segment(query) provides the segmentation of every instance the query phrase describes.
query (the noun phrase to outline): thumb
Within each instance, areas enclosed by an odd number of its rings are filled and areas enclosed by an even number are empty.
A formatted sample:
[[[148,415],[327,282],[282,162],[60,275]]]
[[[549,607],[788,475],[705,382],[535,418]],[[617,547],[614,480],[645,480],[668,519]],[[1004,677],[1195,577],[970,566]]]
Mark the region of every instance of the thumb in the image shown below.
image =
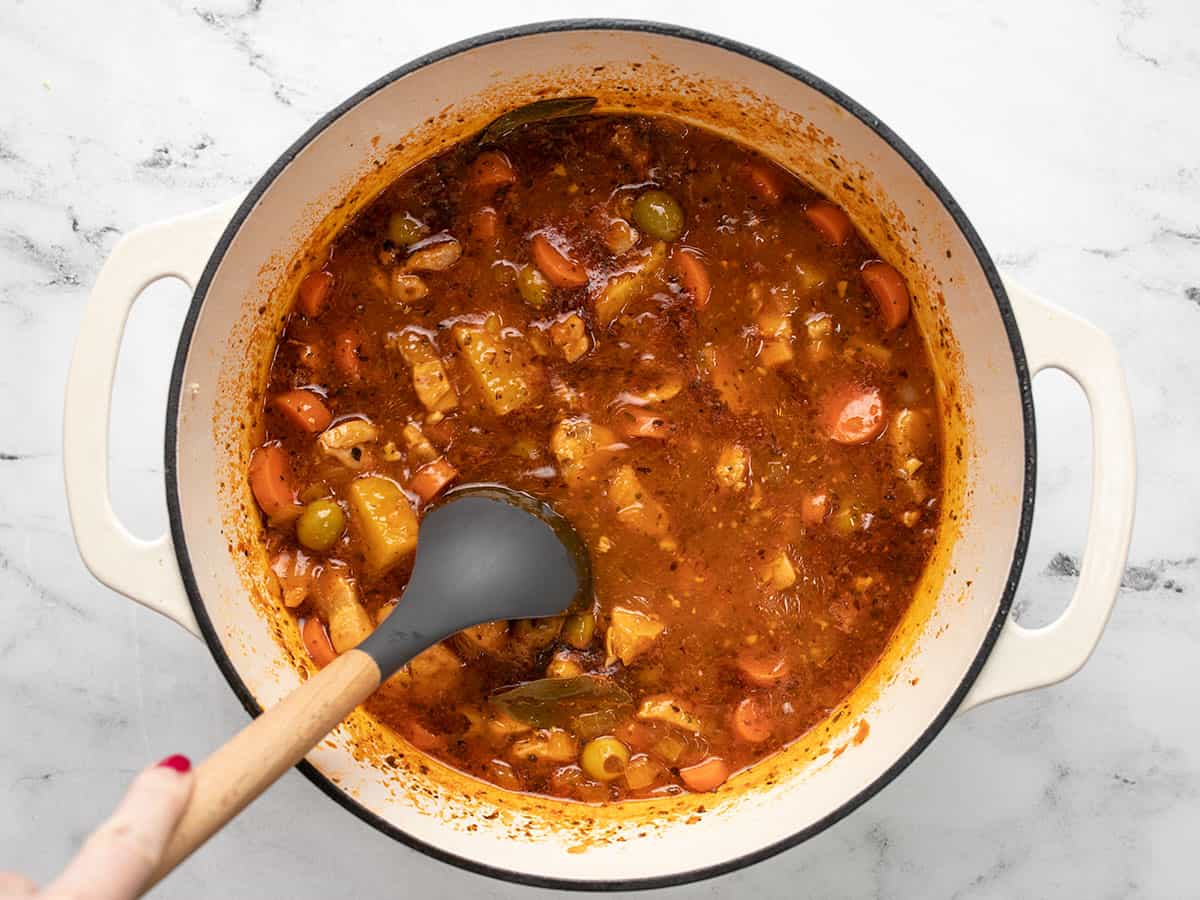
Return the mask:
[[[192,789],[193,779],[188,758],[176,755],[168,758],[137,776],[110,819],[98,828],[87,840],[79,853],[58,878],[44,889],[44,900],[87,897],[91,900],[131,900],[136,897],[158,863],[166,843],[186,807]]]

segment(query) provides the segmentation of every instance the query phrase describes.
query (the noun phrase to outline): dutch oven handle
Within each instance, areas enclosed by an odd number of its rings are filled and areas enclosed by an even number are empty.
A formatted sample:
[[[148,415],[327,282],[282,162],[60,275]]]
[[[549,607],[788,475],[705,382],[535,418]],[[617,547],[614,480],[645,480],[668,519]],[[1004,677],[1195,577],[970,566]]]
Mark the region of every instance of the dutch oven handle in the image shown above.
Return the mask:
[[[1096,327],[1042,300],[1007,280],[1006,288],[1018,320],[1031,375],[1048,368],[1058,369],[1076,381],[1085,393],[1090,407],[1093,456],[1091,503],[1085,549],[1078,583],[1069,605],[1055,621],[1041,628],[1025,628],[1010,617],[1005,623],[985,667],[960,706],[959,713],[996,698],[1049,685],[1071,676],[1086,662],[1099,641],[1114,604],[1124,570],[1134,518],[1136,479],[1135,435],[1132,409],[1119,356],[1110,338]]]
[[[198,637],[200,632],[182,584],[169,533],[148,541],[133,535],[116,516],[109,496],[109,436],[113,382],[125,325],[134,302],[148,285],[165,277],[176,277],[194,289],[218,239],[241,200],[134,230],[119,241],[100,271],[84,312],[67,380],[64,415],[63,456],[69,512],[79,551],[89,570],[106,586],[177,622]]]

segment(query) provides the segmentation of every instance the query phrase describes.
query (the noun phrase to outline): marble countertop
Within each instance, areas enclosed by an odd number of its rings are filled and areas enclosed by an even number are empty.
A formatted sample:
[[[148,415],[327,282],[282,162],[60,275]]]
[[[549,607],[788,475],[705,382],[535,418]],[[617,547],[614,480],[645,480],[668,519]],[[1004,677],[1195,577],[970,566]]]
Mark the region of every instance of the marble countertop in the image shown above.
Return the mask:
[[[245,722],[244,714],[201,645],[178,628],[99,586],[79,561],[67,521],[61,471],[61,407],[67,363],[89,286],[118,235],[136,226],[214,203],[243,190],[319,115],[369,81],[418,54],[474,33],[524,21],[594,13],[675,21],[729,35],[791,59],[839,86],[887,122],[923,156],[961,202],[1005,271],[1111,333],[1125,359],[1140,432],[1140,498],[1130,564],[1110,626],[1089,665],[1060,686],[990,704],[957,721],[882,794],[816,839],[748,870],[666,894],[681,896],[1195,897],[1194,859],[1200,826],[1200,725],[1194,691],[1200,674],[1200,482],[1192,465],[1200,439],[1200,19],[1191,0],[1012,0],[1003,4],[796,3],[785,20],[763,3],[569,3],[436,5],[287,3],[264,0],[169,0],[153,3],[88,4],[40,0],[0,7],[0,543],[0,869],[16,867],[44,880],[110,808],[134,770],[171,752],[207,749]],[[534,892],[451,869],[373,832],[292,773],[160,889],[160,897],[336,896],[507,897]],[[160,451],[167,375],[188,294],[181,285],[152,286],[133,313],[119,370],[111,468],[117,512],[147,537],[165,528]],[[1039,450],[1038,509],[1019,605],[1022,622],[1046,622],[1069,596],[1086,526],[1089,450],[1083,397],[1065,377],[1047,374],[1036,381]]]

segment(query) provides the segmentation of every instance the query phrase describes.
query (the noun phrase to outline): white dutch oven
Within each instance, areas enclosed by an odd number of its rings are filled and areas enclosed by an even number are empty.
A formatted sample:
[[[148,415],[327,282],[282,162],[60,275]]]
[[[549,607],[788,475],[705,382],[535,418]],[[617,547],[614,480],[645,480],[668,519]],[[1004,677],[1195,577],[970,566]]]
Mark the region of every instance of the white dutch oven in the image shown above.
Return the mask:
[[[1131,412],[1117,354],[1105,334],[1000,279],[965,215],[922,161],[889,129],[834,88],[787,62],[714,36],[648,23],[581,21],[536,25],[476,38],[417,60],[370,86],[325,117],[282,155],[244,200],[137,230],[120,241],[100,274],[87,309],[68,384],[64,452],[71,516],[82,557],[101,582],[176,621],[202,639],[251,714],[276,701],[300,679],[301,664],[273,619],[263,557],[242,476],[273,336],[306,264],[305,243],[325,238],[391,176],[423,156],[473,131],[500,112],[540,96],[591,94],[601,108],[668,112],[753,144],[796,171],[850,211],[859,227],[909,277],[945,390],[947,490],[940,542],[918,600],[873,676],[822,729],[711,795],[640,804],[618,811],[519,797],[456,776],[398,743],[385,755],[363,749],[365,734],[386,744],[360,713],[310,756],[302,769],[326,793],[376,827],[439,858],[502,878],[543,885],[622,888],[675,884],[744,866],[813,835],[865,801],[907,765],[954,715],[991,699],[1053,683],[1077,671],[1097,643],[1114,601],[1133,523],[1135,464]],[[171,533],[151,542],[134,538],[115,517],[107,493],[107,436],[112,378],[127,312],[143,287],[165,276],[178,276],[195,289],[169,389],[165,458]],[[1078,590],[1059,620],[1028,631],[1008,618],[1032,518],[1035,460],[1031,375],[1051,366],[1077,379],[1091,403],[1094,456],[1092,507]]]

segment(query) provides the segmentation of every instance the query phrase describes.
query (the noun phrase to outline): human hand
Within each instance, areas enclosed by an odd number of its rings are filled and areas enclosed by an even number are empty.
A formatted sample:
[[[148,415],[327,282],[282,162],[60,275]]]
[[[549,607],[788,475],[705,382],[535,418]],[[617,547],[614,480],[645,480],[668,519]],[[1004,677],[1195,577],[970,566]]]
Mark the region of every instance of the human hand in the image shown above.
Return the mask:
[[[39,900],[132,900],[137,897],[158,863],[166,843],[186,807],[193,783],[189,759],[175,754],[138,775],[111,817],[90,835],[77,855],[54,881],[40,890],[32,881],[16,873],[0,873],[0,900],[35,898]]]

